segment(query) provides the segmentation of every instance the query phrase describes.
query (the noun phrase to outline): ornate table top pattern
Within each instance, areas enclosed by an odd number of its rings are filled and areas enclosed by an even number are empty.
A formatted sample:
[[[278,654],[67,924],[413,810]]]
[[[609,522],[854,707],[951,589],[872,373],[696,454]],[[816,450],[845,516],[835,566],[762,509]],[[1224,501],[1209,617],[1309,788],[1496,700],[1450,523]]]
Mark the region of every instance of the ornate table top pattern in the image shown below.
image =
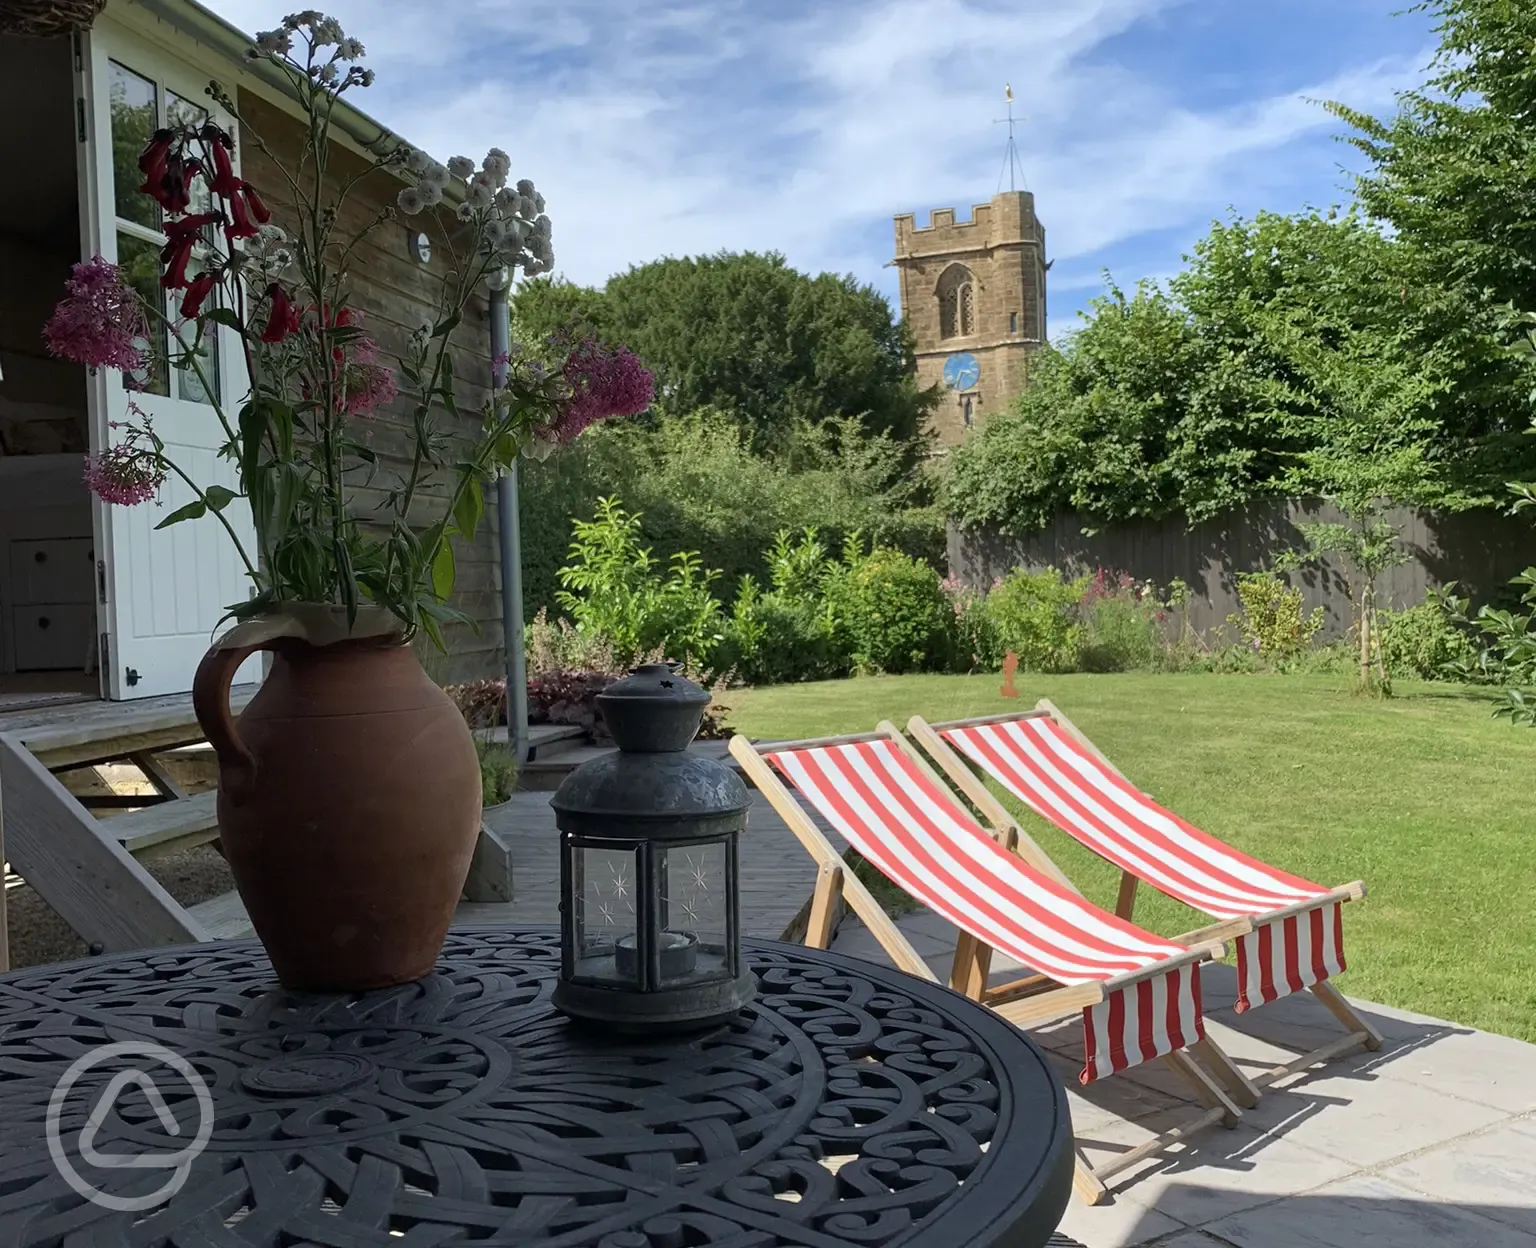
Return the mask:
[[[418,983],[354,998],[300,996],[278,990],[259,944],[218,943],[35,968],[0,978],[0,1243],[7,1248],[286,1248],[300,1244],[426,1248],[448,1243],[527,1248],[826,1248],[1043,1244],[1066,1204],[1071,1168],[1070,1126],[1063,1093],[1031,1042],[980,1007],[893,970],[776,942],[745,942],[761,984],[759,1000],[731,1025],[689,1040],[613,1040],[571,1025],[548,1005],[559,956],[556,932],[499,927],[453,931],[433,976]],[[50,1156],[44,1121],[54,1088],[74,1059],[112,1041],[159,1044],[190,1061],[212,1091],[214,1129],[182,1188],[163,1205],[139,1214],[101,1209],[70,1190]],[[144,1095],[118,1096],[95,1141],[101,1153],[176,1152],[198,1129],[192,1085],[164,1070],[156,1083],[182,1134],[169,1135]],[[107,1063],[86,1073],[64,1105],[61,1137],[77,1139],[114,1068]],[[67,1144],[81,1175],[103,1191],[129,1196],[159,1189],[167,1171],[88,1169]]]

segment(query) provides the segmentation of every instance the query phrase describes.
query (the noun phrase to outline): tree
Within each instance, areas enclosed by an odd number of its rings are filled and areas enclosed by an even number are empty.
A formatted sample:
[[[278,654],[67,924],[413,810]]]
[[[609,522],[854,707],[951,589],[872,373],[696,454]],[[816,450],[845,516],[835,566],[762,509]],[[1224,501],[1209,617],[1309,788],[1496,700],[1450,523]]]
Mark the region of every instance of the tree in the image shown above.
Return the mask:
[[[953,515],[964,525],[991,523],[1016,532],[1036,531],[1066,507],[1103,522],[1182,513],[1194,522],[1264,494],[1334,496],[1337,468],[1353,455],[1375,456],[1413,447],[1420,467],[1410,501],[1452,509],[1490,503],[1512,474],[1536,461],[1535,446],[1515,432],[1526,386],[1518,365],[1478,326],[1482,313],[1470,298],[1432,283],[1420,257],[1355,212],[1267,214],[1215,224],[1165,291],[1144,285],[1130,301],[1118,292],[1094,302],[1084,324],[1057,352],[1042,355],[1035,383],[1011,417],[991,422],[982,437],[955,455],[947,494]]]
[[[1415,7],[1439,16],[1440,49],[1422,88],[1399,95],[1397,116],[1385,122],[1337,103],[1328,108],[1354,128],[1348,140],[1369,158],[1373,168],[1357,180],[1357,199],[1371,216],[1391,222],[1402,242],[1428,259],[1441,283],[1478,295],[1491,310],[1512,302],[1522,308],[1536,307],[1536,98],[1536,72],[1531,55],[1536,45],[1536,7],[1521,0],[1423,0]]]
[[[1185,311],[1156,286],[1143,282],[1129,299],[1118,289],[1094,301],[1083,325],[1057,350],[1045,347],[1033,360],[1031,385],[1010,415],[992,421],[951,456],[944,496],[951,515],[964,526],[991,524],[1016,534],[1040,530],[1061,510],[1074,510],[1098,522],[1161,516],[1180,509],[1196,517],[1214,514],[1262,489],[1275,468],[1251,451],[1267,439],[1249,426],[1267,419],[1267,407],[1250,371],[1202,337]]]
[[[659,407],[676,414],[712,406],[731,413],[740,421],[755,450],[780,448],[797,422],[821,423],[856,416],[868,433],[888,432],[900,440],[915,440],[923,417],[937,401],[937,391],[917,388],[911,340],[882,295],[848,277],[825,274],[812,277],[790,268],[780,254],[724,253],[696,258],[669,258],[633,268],[611,279],[600,292],[546,280],[529,283],[515,297],[515,320],[522,335],[537,338],[580,320],[610,345],[627,345],[655,371]]]

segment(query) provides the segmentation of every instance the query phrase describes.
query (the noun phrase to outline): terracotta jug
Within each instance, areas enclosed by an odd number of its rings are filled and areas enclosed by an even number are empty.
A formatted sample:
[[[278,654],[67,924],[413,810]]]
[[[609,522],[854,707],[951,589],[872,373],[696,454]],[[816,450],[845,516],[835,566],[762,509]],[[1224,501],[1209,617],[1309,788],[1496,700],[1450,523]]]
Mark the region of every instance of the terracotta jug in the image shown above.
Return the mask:
[[[241,636],[242,624],[207,652],[195,677],[194,711],[219,760],[218,816],[222,845],[242,901],[284,987],[304,991],[363,991],[421,979],[433,969],[466,880],[480,827],[481,783],[477,751],[463,716],[445,693],[426,676],[413,650],[388,634],[315,644],[303,636]],[[241,715],[232,717],[228,699],[234,673],[253,652],[266,649],[275,654],[267,679]]]

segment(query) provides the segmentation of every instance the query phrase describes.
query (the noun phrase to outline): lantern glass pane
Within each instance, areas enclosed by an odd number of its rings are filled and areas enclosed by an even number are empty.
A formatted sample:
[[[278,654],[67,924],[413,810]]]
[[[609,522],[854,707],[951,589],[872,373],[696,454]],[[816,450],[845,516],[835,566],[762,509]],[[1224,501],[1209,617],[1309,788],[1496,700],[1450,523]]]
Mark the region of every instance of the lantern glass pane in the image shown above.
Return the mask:
[[[663,893],[661,910],[664,928],[662,974],[663,983],[675,983],[700,978],[711,979],[730,974],[726,945],[727,923],[727,853],[724,841],[669,847],[659,851],[658,877]],[[668,958],[666,933],[671,933],[671,944],[681,951]],[[691,948],[691,955],[681,952]]]
[[[638,986],[638,964],[635,956],[637,924],[637,856],[634,850],[581,846],[573,850],[579,857],[581,888],[577,898],[575,975],[625,987]]]

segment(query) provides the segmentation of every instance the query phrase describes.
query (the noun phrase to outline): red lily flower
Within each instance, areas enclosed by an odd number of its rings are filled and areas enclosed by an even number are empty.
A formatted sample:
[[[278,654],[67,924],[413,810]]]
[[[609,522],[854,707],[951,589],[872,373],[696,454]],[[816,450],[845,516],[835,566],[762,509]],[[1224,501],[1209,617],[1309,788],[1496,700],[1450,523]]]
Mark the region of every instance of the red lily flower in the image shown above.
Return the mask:
[[[191,214],[167,220],[162,227],[168,239],[168,245],[179,243],[182,239],[199,235],[205,226],[222,222],[222,213],[211,211],[201,213]]]
[[[228,134],[209,122],[199,132],[200,137],[204,140],[210,150],[215,173],[209,183],[211,190],[222,198],[230,198],[237,194],[241,186],[241,182],[234,172],[230,156],[233,146],[233,140]]]
[[[236,193],[229,197],[228,201],[231,223],[226,229],[226,235],[230,241],[254,237],[258,232],[258,227],[250,218],[244,195],[237,189]]]
[[[189,286],[186,271],[195,244],[203,227],[223,219],[219,213],[199,213],[165,221],[164,228],[168,241],[159,256],[164,270],[159,283],[166,289],[179,289]]]
[[[186,288],[189,284],[186,273],[196,236],[189,234],[167,245],[161,254],[164,265],[164,271],[160,278],[160,285],[167,289],[175,289]]]
[[[262,342],[272,344],[280,343],[290,334],[298,331],[300,327],[300,310],[290,299],[285,289],[279,283],[271,283],[266,292],[270,305],[266,326],[259,337]]]
[[[204,271],[190,282],[180,308],[181,317],[188,319],[195,318],[199,313],[204,302],[217,284],[217,276],[212,272]]]
[[[243,181],[241,187],[251,215],[258,224],[267,224],[271,219],[271,213],[253,185],[247,181]]]
[[[167,163],[171,152],[172,132],[166,129],[159,129],[154,132],[138,159],[138,167],[145,176],[144,184],[138,188],[139,192],[157,196],[157,192],[165,176]]]
[[[190,206],[190,185],[194,177],[203,170],[202,162],[194,158],[185,158],[173,153],[167,159],[164,173],[158,185],[147,192],[157,200],[167,212],[182,213]]]

